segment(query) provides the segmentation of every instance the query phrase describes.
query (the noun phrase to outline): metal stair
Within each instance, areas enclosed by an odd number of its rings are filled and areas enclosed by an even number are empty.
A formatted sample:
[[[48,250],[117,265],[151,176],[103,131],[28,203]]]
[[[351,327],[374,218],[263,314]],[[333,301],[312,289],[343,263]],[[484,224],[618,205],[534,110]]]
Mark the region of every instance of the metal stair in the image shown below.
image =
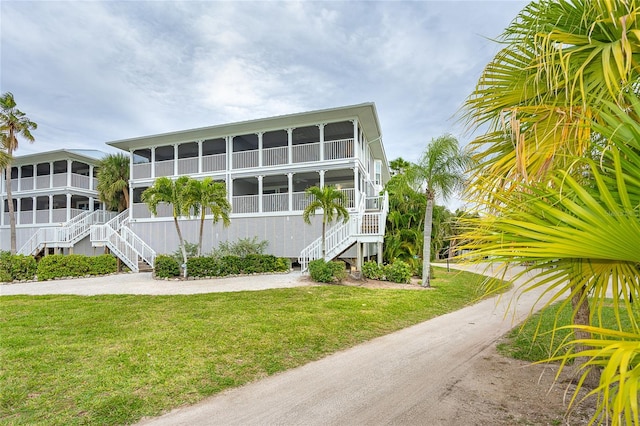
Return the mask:
[[[154,250],[129,228],[129,212],[126,210],[102,225],[96,225],[91,227],[90,235],[92,246],[97,247],[105,246],[134,272],[139,272],[145,270],[153,269],[156,254]]]
[[[18,251],[19,254],[37,256],[44,248],[70,248],[89,235],[91,227],[97,224],[105,223],[113,217],[116,213],[103,210],[97,210],[93,211],[85,211],[60,226],[40,228]]]
[[[366,197],[362,195],[357,212],[350,214],[349,219],[346,223],[340,222],[329,227],[326,232],[325,251],[325,260],[333,260],[357,242],[378,242],[384,237],[386,221],[388,210],[388,193],[378,197]],[[322,258],[322,235],[304,248],[298,258],[302,272],[307,272],[309,262]]]

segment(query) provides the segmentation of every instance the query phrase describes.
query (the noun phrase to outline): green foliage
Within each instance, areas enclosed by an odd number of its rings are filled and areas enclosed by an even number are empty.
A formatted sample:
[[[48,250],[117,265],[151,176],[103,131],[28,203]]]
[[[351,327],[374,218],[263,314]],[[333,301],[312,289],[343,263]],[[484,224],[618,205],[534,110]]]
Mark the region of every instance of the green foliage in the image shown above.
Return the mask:
[[[161,278],[167,278],[176,277],[180,275],[180,267],[178,261],[171,256],[163,255],[158,255],[155,259],[154,272],[155,276]]]
[[[363,264],[362,268],[362,272],[365,278],[377,280],[384,280],[384,266],[379,264],[375,261],[368,261]]]
[[[102,159],[97,166],[97,189],[100,199],[108,209],[121,212],[128,208],[129,202],[129,188],[128,184],[129,180],[129,156],[125,154],[119,153],[117,154],[111,154]]]
[[[269,244],[267,240],[258,241],[258,237],[254,237],[250,238],[242,238],[234,242],[225,241],[220,243],[217,249],[213,251],[211,255],[214,257],[220,258],[226,256],[230,256],[245,257],[254,254],[263,254]]]
[[[36,274],[37,266],[35,259],[31,256],[19,255],[12,255],[9,251],[0,252],[0,282],[7,282],[25,280],[32,280]]]
[[[397,260],[391,264],[384,266],[384,272],[385,276],[388,281],[399,283],[409,283],[412,275],[412,270],[409,264],[400,260]]]
[[[311,278],[316,282],[331,283],[336,282],[340,283],[347,275],[344,261],[331,261],[327,262],[323,259],[317,259],[309,262],[309,270]]]
[[[232,256],[225,256],[221,258],[205,257],[195,257],[188,260],[187,265],[188,275],[192,277],[209,277],[244,274],[275,272],[284,272],[289,270],[289,263],[288,259],[282,258],[278,258],[272,255],[251,254],[244,257]]]
[[[198,243],[191,243],[187,241],[184,241],[185,250],[187,255],[187,259],[193,258],[197,256],[198,248]],[[179,265],[183,263],[183,256],[181,248],[179,248],[170,255],[178,262]]]
[[[37,272],[38,280],[42,281],[55,278],[72,277],[77,277],[89,275],[99,275],[112,273],[116,271],[116,261],[114,257],[110,255],[103,255],[94,257],[76,254],[68,255],[59,254],[46,256],[40,260],[37,266]]]

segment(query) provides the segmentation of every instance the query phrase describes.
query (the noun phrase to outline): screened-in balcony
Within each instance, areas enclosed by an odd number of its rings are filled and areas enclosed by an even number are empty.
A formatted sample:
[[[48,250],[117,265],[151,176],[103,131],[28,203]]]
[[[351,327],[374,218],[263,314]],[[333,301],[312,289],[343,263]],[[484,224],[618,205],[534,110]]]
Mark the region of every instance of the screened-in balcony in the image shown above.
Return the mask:
[[[60,161],[41,163],[34,165],[25,165],[12,167],[12,175],[11,188],[13,192],[37,190],[41,190],[65,188],[74,188],[88,190],[96,190],[97,184],[96,173],[97,175],[97,169],[85,163],[74,161],[60,160]],[[2,186],[4,192],[4,183]]]

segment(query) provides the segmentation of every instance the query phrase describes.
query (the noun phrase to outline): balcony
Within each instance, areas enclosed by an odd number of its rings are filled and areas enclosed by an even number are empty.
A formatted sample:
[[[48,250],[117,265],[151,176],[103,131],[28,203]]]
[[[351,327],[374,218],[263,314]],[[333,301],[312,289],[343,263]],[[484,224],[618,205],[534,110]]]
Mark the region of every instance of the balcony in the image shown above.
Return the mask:
[[[95,190],[97,186],[97,179],[89,176],[72,173],[70,175],[70,182],[68,182],[68,174],[64,173],[58,174],[44,175],[33,177],[24,177],[19,179],[15,178],[11,180],[11,187],[13,192],[20,192],[36,190],[44,190],[66,188],[74,188],[88,190]]]

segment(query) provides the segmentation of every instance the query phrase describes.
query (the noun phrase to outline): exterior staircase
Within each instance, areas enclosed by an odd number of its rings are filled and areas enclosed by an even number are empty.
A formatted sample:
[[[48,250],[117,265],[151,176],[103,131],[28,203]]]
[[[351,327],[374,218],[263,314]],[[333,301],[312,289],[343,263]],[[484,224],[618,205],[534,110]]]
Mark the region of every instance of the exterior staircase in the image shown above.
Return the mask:
[[[108,247],[112,253],[118,257],[132,272],[138,272],[153,269],[156,254],[154,250],[132,231],[128,225],[129,221],[129,212],[126,210],[102,225],[93,225],[90,232],[91,242],[94,247]]]
[[[384,239],[386,220],[388,209],[388,193],[381,196],[375,197],[366,197],[362,195],[357,212],[351,213],[347,223],[339,222],[328,228],[326,232],[325,251],[325,260],[333,260],[356,243],[363,243],[380,242]],[[306,247],[301,253],[298,259],[302,272],[307,272],[309,262],[322,258],[322,235]]]
[[[19,254],[37,256],[46,248],[70,248],[90,234],[91,227],[95,225],[105,223],[113,217],[115,213],[103,210],[97,210],[93,211],[85,211],[60,226],[40,228],[18,251]]]

